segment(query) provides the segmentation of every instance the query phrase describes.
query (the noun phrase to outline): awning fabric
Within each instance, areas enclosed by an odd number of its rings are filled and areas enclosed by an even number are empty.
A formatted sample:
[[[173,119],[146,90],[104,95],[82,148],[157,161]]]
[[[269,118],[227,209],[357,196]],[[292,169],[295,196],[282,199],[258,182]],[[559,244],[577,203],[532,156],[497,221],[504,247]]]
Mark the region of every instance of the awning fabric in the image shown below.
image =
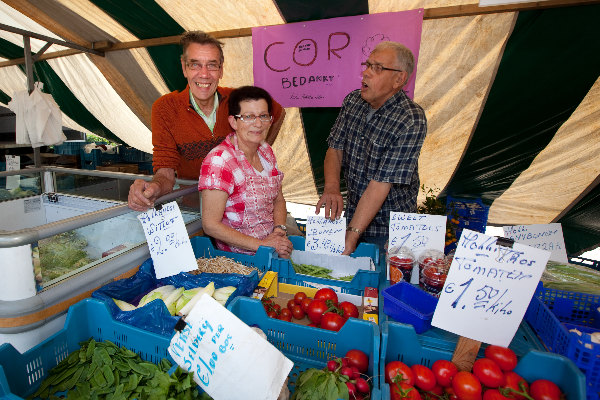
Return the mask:
[[[480,198],[490,206],[488,224],[503,225],[562,222],[568,253],[574,255],[600,244],[600,162],[600,56],[600,4],[583,5],[424,19],[414,99],[427,111],[428,132],[419,162],[421,184],[455,197]],[[473,7],[475,0],[342,0],[328,1],[302,0],[259,0],[186,2],[182,0],[131,1],[107,0],[5,0],[0,3],[0,20],[7,25],[82,45],[106,41],[116,43],[176,36],[190,29],[211,32],[233,31],[221,40],[225,43],[224,86],[252,84],[252,38],[234,31],[254,27],[356,15],[423,8],[434,11],[456,6]],[[92,133],[147,151],[152,152],[150,118],[152,104],[160,95],[185,87],[179,60],[181,49],[174,43],[106,52],[104,57],[82,53],[35,62],[34,75],[59,104],[66,127]],[[315,205],[323,186],[323,159],[327,149],[326,140],[339,108],[288,108],[284,125],[274,147],[279,163],[285,174],[284,195],[288,201]],[[14,92],[27,86],[23,65],[0,66],[0,102],[7,105]],[[0,30],[0,62],[23,58],[23,36]],[[32,52],[38,52],[47,42],[31,38]],[[44,54],[67,50],[64,46],[52,45]]]

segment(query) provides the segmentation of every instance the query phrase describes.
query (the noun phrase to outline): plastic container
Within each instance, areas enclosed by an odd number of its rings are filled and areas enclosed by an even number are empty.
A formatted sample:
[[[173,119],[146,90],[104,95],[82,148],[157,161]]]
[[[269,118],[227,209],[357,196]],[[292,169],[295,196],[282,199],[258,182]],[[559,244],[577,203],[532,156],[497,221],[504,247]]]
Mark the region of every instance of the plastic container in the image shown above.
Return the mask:
[[[462,233],[463,229],[467,229],[479,232],[484,233],[486,229],[489,211],[489,206],[485,204],[479,199],[456,198],[448,195],[446,204],[448,212],[448,218],[456,218],[459,222],[455,232],[457,241],[446,246],[445,251],[447,253],[455,249]]]
[[[420,275],[419,284],[422,289],[431,294],[438,297],[445,283],[450,266],[445,259],[433,259],[428,262],[423,262],[423,266],[420,270]]]
[[[121,146],[119,150],[120,159],[124,162],[136,163],[141,162],[151,162],[153,158],[153,155],[142,151],[132,147]]]
[[[328,360],[335,357],[343,357],[349,349],[358,349],[366,353],[369,357],[368,376],[377,376],[379,369],[379,350],[380,342],[379,329],[377,325],[367,321],[350,318],[338,332],[307,326],[268,317],[260,301],[256,299],[244,297],[237,297],[227,308],[248,325],[256,325],[266,334],[268,340],[272,344],[295,364],[289,375],[289,384],[290,392],[294,392],[296,380],[300,373],[309,368],[321,369],[325,367]],[[380,399],[379,382],[376,377],[372,382],[372,388],[371,399]]]
[[[381,326],[381,358],[379,363],[380,373],[380,384],[382,399],[390,399],[390,387],[385,382],[385,366],[388,362],[398,360],[403,362],[410,366],[417,363],[430,367],[438,359],[451,360],[454,348],[442,349],[422,335],[417,335],[410,326],[391,322],[384,322]],[[549,379],[558,385],[566,395],[568,400],[585,399],[586,390],[585,378],[572,361],[560,355],[535,350],[531,350],[520,358],[515,371],[529,382],[538,379]]]
[[[0,399],[22,399],[34,393],[52,368],[74,351],[80,348],[79,343],[92,337],[97,341],[111,341],[116,344],[138,353],[144,360],[157,363],[163,358],[167,358],[172,362],[167,350],[171,339],[155,334],[113,320],[105,304],[97,300],[88,298],[81,301],[70,307],[66,319],[63,329],[24,353],[20,353],[10,344],[0,345]]]
[[[88,143],[85,141],[66,141],[61,144],[52,146],[55,154],[70,155],[80,155],[80,150],[84,148]]]
[[[368,243],[360,243],[355,252],[350,255],[353,257],[370,257],[373,261],[375,265],[375,270],[358,270],[354,277],[351,281],[346,281],[331,279],[320,278],[307,275],[297,274],[292,265],[289,259],[285,259],[274,256],[271,262],[271,270],[278,273],[279,282],[301,286],[312,287],[320,287],[324,286],[331,287],[343,293],[362,295],[365,287],[370,287],[379,288],[382,267],[381,266],[379,254],[379,249],[376,245]],[[295,250],[305,250],[305,238],[298,236],[288,236]]]
[[[383,312],[396,321],[412,325],[417,333],[422,333],[431,328],[431,322],[438,300],[433,296],[414,286],[407,282],[400,282],[382,290],[382,295],[384,299]]]
[[[393,247],[387,251],[387,261],[389,269],[390,281],[392,285],[402,281],[410,282],[414,263],[416,260],[413,252],[408,247]]]
[[[436,265],[439,263],[441,264],[445,262],[445,256],[443,252],[438,250],[432,249],[426,249],[418,257],[417,261],[419,268],[419,275],[424,267],[430,265]]]
[[[585,375],[587,384],[588,400],[600,398],[600,344],[591,342],[588,335],[580,336],[568,330],[567,325],[577,325],[579,331],[588,332],[593,328],[595,323],[594,314],[599,296],[575,292],[543,288],[540,283],[524,317],[550,351],[566,356],[572,360]]]

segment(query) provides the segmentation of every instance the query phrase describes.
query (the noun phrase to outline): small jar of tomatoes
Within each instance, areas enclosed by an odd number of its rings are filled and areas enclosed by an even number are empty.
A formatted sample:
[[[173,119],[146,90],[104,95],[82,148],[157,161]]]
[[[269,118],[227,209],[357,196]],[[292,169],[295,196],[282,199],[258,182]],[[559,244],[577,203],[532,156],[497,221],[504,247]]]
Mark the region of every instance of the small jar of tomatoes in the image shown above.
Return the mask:
[[[435,249],[425,249],[419,256],[417,260],[419,268],[419,276],[421,276],[423,271],[424,267],[431,265],[435,265],[443,263],[445,259],[445,256],[443,252]]]
[[[390,274],[390,284],[395,284],[404,281],[410,282],[413,267],[415,260],[414,253],[407,247],[393,247],[388,250],[387,258]]]
[[[438,297],[445,283],[450,265],[447,262],[444,258],[440,259],[437,259],[426,264],[421,270],[419,283],[421,288],[427,292],[437,297]]]

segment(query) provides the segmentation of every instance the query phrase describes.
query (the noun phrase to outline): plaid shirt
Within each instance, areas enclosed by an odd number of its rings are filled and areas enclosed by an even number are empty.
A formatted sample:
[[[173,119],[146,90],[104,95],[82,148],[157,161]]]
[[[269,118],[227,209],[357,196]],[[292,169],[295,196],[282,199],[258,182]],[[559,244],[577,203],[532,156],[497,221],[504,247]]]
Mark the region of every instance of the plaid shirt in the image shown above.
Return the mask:
[[[427,129],[426,117],[422,108],[406,96],[402,90],[387,100],[383,106],[375,111],[361,96],[359,89],[346,96],[339,114],[328,138],[329,147],[343,151],[342,165],[348,189],[346,212],[347,221],[351,220],[360,199],[370,181],[393,183],[390,191],[381,208],[365,231],[365,236],[388,236],[390,211],[416,212],[416,200],[419,189],[418,160]]]

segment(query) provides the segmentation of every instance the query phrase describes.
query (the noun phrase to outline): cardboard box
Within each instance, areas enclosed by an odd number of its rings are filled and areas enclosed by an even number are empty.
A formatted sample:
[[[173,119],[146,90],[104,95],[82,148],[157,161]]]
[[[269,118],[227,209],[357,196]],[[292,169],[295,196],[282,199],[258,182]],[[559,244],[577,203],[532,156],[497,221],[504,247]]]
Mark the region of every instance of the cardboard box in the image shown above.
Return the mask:
[[[277,297],[278,293],[278,283],[277,272],[271,271],[267,271],[252,294],[252,298],[260,299],[272,297]]]
[[[378,294],[378,289],[370,287],[366,287],[364,291],[363,300],[363,310],[362,319],[373,322],[378,325],[379,306],[378,303],[379,292]]]

